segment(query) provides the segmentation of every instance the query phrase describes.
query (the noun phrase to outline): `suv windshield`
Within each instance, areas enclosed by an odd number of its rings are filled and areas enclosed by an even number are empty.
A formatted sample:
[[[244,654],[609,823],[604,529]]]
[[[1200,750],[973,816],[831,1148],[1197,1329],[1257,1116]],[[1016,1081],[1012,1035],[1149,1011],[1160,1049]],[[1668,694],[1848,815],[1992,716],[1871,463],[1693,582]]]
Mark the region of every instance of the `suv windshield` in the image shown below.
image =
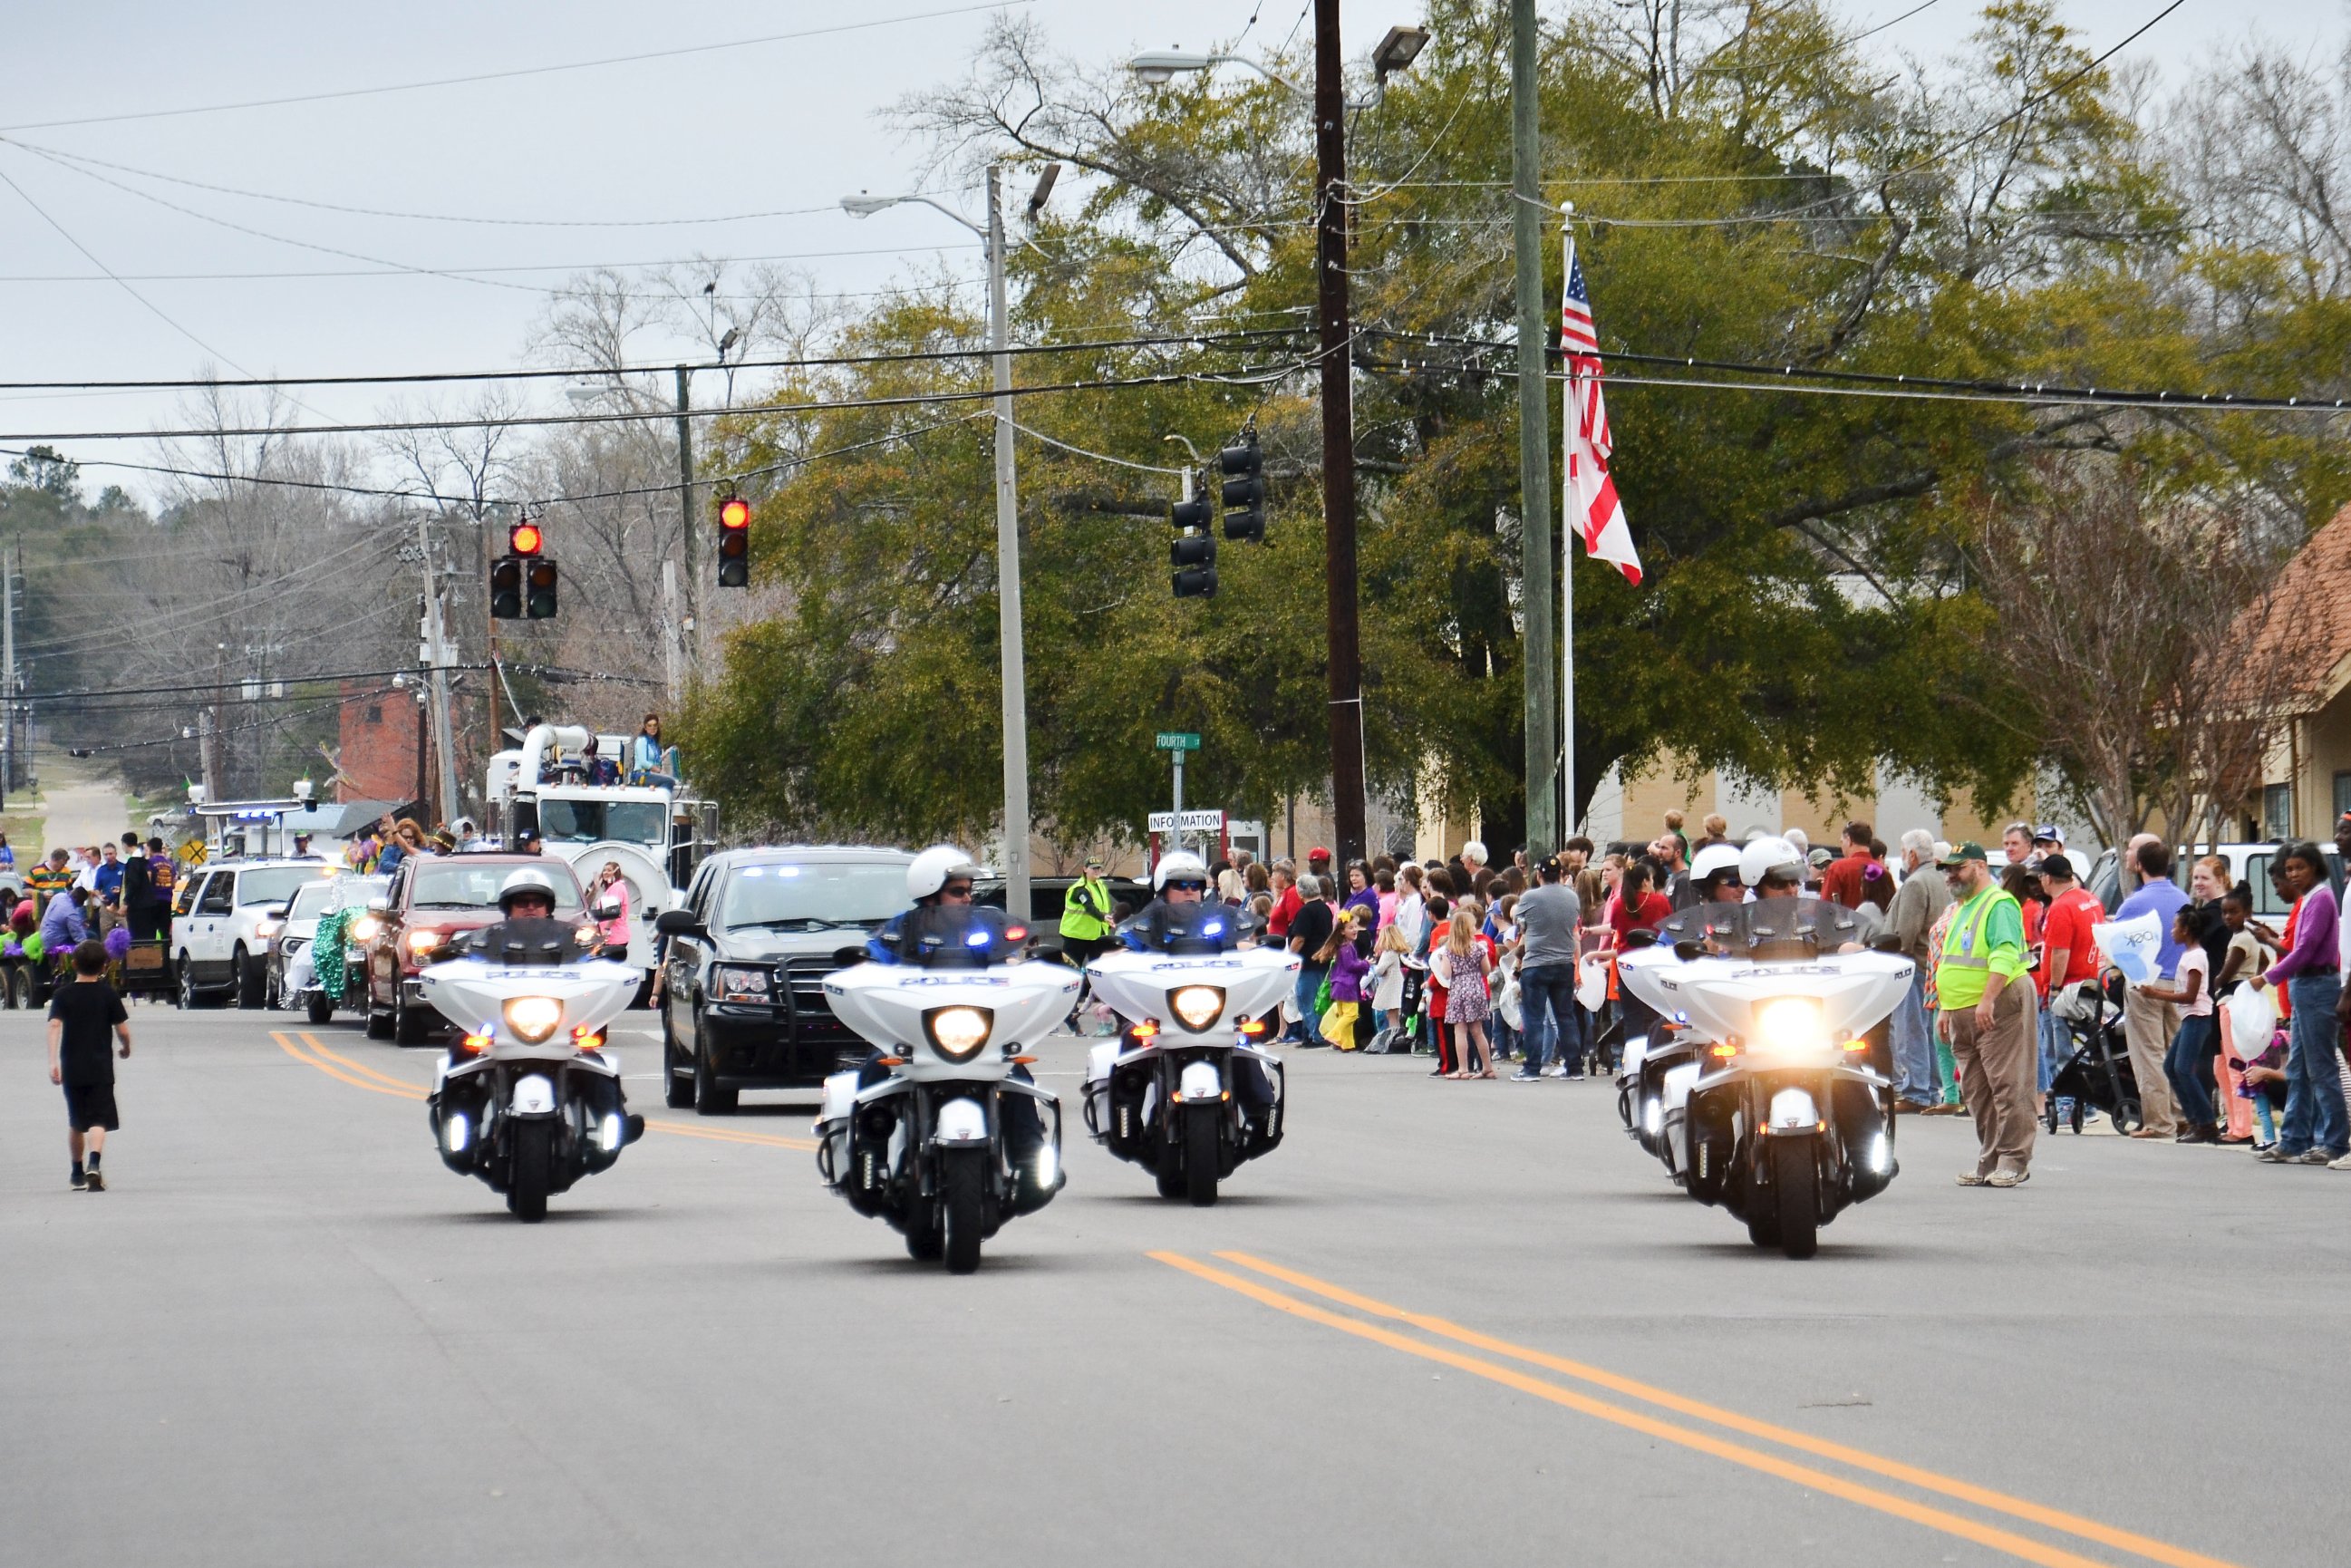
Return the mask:
[[[301,887],[295,894],[288,907],[288,919],[295,920],[315,918],[326,911],[337,890],[334,882],[329,879],[323,879],[316,883]]]
[[[737,867],[727,878],[716,924],[723,928],[756,926],[863,926],[884,921],[910,905],[904,862],[873,863],[837,862],[755,864]]]
[[[324,867],[313,865],[263,868],[245,872],[237,879],[236,904],[241,906],[286,903],[298,890],[311,884],[324,884],[330,874]]]
[[[429,860],[419,864],[408,901],[412,907],[496,908],[500,887],[523,863],[515,862],[484,862],[468,857],[452,860]],[[536,862],[556,887],[558,917],[579,915],[580,895],[571,868],[551,859]]]
[[[590,843],[605,840],[616,840],[658,847],[666,843],[664,808],[659,801],[548,799],[542,795],[538,804],[539,829],[543,841],[549,843]]]

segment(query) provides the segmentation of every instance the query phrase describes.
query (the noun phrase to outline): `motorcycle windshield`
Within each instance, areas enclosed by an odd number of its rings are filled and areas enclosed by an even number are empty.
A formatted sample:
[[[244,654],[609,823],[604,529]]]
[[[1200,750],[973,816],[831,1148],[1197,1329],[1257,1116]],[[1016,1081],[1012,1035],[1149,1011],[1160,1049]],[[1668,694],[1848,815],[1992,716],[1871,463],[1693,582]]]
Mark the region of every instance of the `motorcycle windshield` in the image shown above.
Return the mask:
[[[980,969],[1008,961],[1019,949],[1019,943],[1010,936],[1011,929],[1002,911],[981,906],[944,904],[916,911],[905,923],[900,942],[904,962],[930,969]]]
[[[1793,898],[1758,899],[1742,904],[1709,906],[1736,911],[1736,922],[1726,934],[1715,939],[1733,956],[1760,959],[1802,959],[1837,953],[1850,945],[1862,945],[1876,932],[1878,922],[1867,912],[1849,909],[1831,900],[1801,895]]]

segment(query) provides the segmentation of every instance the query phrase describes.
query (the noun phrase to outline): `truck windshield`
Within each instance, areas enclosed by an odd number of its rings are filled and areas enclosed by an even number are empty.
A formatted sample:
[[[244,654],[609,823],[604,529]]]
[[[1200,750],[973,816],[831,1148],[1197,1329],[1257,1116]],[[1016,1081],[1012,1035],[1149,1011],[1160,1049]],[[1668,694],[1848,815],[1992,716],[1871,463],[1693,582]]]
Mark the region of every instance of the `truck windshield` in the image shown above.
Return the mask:
[[[292,866],[256,869],[244,873],[238,879],[236,901],[240,906],[287,903],[298,890],[308,885],[324,883],[331,874],[329,868],[314,864],[308,867]]]
[[[768,925],[817,928],[874,925],[909,907],[904,862],[858,863],[758,864],[739,867],[728,877],[721,902],[719,925],[725,928]]]
[[[409,903],[415,907],[496,907],[500,886],[521,866],[516,862],[481,862],[466,857],[444,861],[429,859],[416,872]],[[537,862],[556,888],[558,917],[579,915],[580,898],[575,876],[569,867],[549,858]]]
[[[541,797],[538,806],[539,831],[545,843],[590,843],[610,839],[651,846],[658,850],[665,844],[665,809],[659,801],[564,799]]]

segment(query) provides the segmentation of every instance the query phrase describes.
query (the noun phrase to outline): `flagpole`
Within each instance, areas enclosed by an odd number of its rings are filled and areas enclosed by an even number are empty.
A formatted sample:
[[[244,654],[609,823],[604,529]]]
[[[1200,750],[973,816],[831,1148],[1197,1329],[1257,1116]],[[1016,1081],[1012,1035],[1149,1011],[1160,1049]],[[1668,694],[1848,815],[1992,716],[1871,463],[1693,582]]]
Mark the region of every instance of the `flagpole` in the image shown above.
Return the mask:
[[[1578,428],[1573,375],[1562,375],[1562,554],[1561,560],[1562,612],[1558,631],[1562,663],[1562,841],[1581,831],[1583,823],[1574,800],[1575,775],[1573,597],[1573,587],[1577,530],[1573,526],[1578,491],[1573,473],[1573,452]],[[1562,291],[1567,288],[1573,201],[1562,203]],[[1562,353],[1562,371],[1569,367]]]

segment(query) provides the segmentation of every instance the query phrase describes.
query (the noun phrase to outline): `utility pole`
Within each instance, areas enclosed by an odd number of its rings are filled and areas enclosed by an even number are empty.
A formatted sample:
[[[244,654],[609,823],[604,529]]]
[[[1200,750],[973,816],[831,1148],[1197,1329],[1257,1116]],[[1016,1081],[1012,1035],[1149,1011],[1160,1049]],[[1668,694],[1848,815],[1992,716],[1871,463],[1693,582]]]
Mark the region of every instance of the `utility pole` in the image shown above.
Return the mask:
[[[1511,0],[1512,221],[1516,276],[1519,438],[1521,497],[1525,841],[1537,855],[1556,848],[1563,835],[1558,831],[1553,788],[1559,757],[1554,723],[1557,695],[1553,686],[1553,584],[1547,416],[1546,350],[1550,340],[1543,298],[1538,38],[1534,0]]]
[[[1316,148],[1318,302],[1325,511],[1327,694],[1333,821],[1339,864],[1364,856],[1365,845],[1363,710],[1359,642],[1355,494],[1352,423],[1352,334],[1347,272],[1344,137],[1345,106],[1339,0],[1314,0],[1316,27],[1313,96]]]
[[[679,457],[679,489],[681,528],[681,558],[685,582],[684,591],[684,612],[679,633],[686,650],[685,661],[689,669],[695,668],[694,642],[685,640],[688,627],[698,632],[692,609],[695,600],[695,551],[694,461],[691,428],[690,367],[682,364],[675,367],[676,430]]]
[[[1029,814],[1025,699],[1025,665],[1007,288],[1005,228],[1001,211],[1000,166],[991,163],[987,172],[987,243],[989,265],[989,331],[994,361],[997,423],[995,452],[1003,747],[1006,910],[1010,919],[1026,920],[1030,914]]]
[[[676,563],[664,559],[662,569],[663,633],[666,702],[674,709],[681,699],[682,630],[679,607]]]
[[[434,747],[439,759],[440,818],[444,824],[458,816],[454,751],[447,680],[448,653],[441,604],[440,583],[434,570],[425,514],[420,513],[418,517],[419,556],[424,588],[423,635],[430,684],[430,715]],[[423,794],[423,769],[420,764],[419,792]],[[422,729],[420,726],[420,760],[423,749]]]
[[[217,802],[225,799],[225,770],[222,754],[221,711],[225,699],[225,643],[216,643],[216,668],[211,705],[200,713],[200,763],[207,801]]]
[[[0,683],[5,683],[6,709],[0,716],[0,798],[4,798],[6,790],[17,788],[15,714],[17,707],[14,631],[17,545],[11,538],[4,579],[0,577]]]

